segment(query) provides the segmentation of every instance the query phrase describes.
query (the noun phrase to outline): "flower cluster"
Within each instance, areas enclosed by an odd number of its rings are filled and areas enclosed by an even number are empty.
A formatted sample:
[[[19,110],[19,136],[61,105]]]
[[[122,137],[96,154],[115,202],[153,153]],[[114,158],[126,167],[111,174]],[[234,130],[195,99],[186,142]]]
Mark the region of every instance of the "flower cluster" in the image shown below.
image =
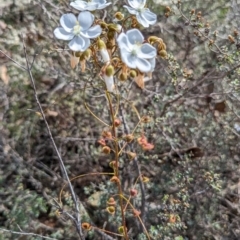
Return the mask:
[[[61,40],[69,41],[68,46],[73,52],[74,63],[71,59],[71,67],[73,68],[80,62],[82,71],[86,70],[86,61],[91,61],[99,70],[99,76],[105,83],[106,90],[114,93],[117,89],[117,82],[124,81],[128,79],[134,80],[139,87],[143,88],[146,80],[150,79],[154,70],[157,55],[163,57],[167,57],[166,47],[161,38],[153,36],[146,40],[139,29],[141,26],[148,27],[156,23],[156,14],[152,13],[146,6],[146,0],[128,0],[129,6],[125,5],[124,6],[132,16],[124,18],[124,14],[120,12],[115,13],[114,17],[118,22],[107,23],[101,19],[96,19],[92,11],[101,10],[111,5],[111,3],[104,0],[94,0],[88,1],[76,0],[69,5],[80,12],[77,17],[73,13],[64,14],[60,19],[60,26],[54,30],[55,37]],[[131,26],[131,29],[126,29],[126,26]],[[125,23],[130,20],[129,24]]]

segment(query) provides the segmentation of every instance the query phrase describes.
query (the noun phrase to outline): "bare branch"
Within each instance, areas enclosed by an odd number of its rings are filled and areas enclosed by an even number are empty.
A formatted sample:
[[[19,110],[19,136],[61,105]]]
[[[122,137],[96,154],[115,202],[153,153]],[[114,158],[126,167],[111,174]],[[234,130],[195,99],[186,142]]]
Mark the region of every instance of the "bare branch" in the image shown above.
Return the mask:
[[[27,71],[32,84],[35,99],[39,108],[39,110],[43,119],[48,132],[48,134],[50,138],[56,153],[59,160],[60,165],[64,175],[68,183],[73,201],[74,201],[76,213],[76,217],[74,222],[79,236],[81,240],[85,239],[82,232],[80,215],[78,199],[77,198],[72,185],[71,183],[66,169],[62,158],[54,140],[48,123],[45,115],[38,97],[35,82],[31,71],[31,67],[29,63],[23,36],[22,35],[22,40],[23,44],[24,52],[25,57],[27,66],[26,71]]]
[[[39,237],[43,239],[54,240],[58,240],[55,238],[48,237],[33,233],[22,232],[14,231],[6,229],[0,228],[0,232],[6,232],[18,235],[26,236],[30,236]]]
[[[16,64],[17,66],[26,71],[27,71],[27,67],[26,69],[25,67],[21,65],[9,56],[6,54],[1,50],[0,51],[0,52],[10,60]]]

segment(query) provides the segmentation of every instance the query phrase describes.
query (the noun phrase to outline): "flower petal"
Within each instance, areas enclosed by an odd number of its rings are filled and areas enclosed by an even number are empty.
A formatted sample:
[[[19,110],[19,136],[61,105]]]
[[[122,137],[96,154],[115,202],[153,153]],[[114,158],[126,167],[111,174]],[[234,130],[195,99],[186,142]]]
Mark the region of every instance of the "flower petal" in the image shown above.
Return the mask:
[[[88,2],[88,5],[85,10],[92,11],[96,11],[94,10],[98,9],[98,4],[92,2]]]
[[[143,8],[145,6],[146,2],[146,0],[128,0],[129,5],[133,8],[138,9]]]
[[[127,37],[125,33],[122,33],[118,36],[117,41],[119,48],[124,48],[130,50],[129,45],[129,43]]]
[[[82,52],[86,50],[90,45],[90,40],[86,38],[79,36],[75,36],[69,43],[68,45],[70,49],[74,51],[78,51]]]
[[[147,9],[143,9],[145,10],[141,12],[143,18],[145,18],[150,25],[152,25],[156,23],[157,19],[157,15],[149,10],[150,9],[145,8]]]
[[[108,52],[107,49],[103,49],[105,48],[101,49],[100,48],[100,52],[99,50],[101,56],[104,63],[106,63],[110,61],[110,57]]]
[[[141,32],[137,29],[132,29],[128,31],[127,32],[126,34],[129,41],[132,45],[138,43],[142,43],[144,39],[144,38]]]
[[[136,56],[131,54],[127,49],[123,48],[121,50],[121,58],[124,63],[129,67],[132,68],[136,68],[136,58],[137,60]]]
[[[99,9],[100,10],[105,8],[111,4],[113,3],[104,3],[106,4],[98,5],[97,9]]]
[[[151,66],[150,72],[153,72],[155,68],[156,64],[156,58],[154,57],[148,60],[150,62]]]
[[[139,68],[137,69],[144,73],[149,72],[151,70],[151,66],[150,62],[144,59],[138,58],[137,58],[135,62],[136,63],[136,67]]]
[[[149,27],[149,25],[148,21],[144,18],[142,14],[141,13],[137,15],[136,14],[137,21],[142,25],[145,27]]]
[[[83,31],[80,33],[83,37],[88,38],[95,38],[99,36],[101,34],[102,30],[100,26],[101,25],[96,25],[94,26],[89,29],[85,31]]]
[[[94,17],[90,12],[86,11],[82,12],[80,12],[78,16],[78,20],[81,28],[83,31],[89,29],[93,23],[94,19]]]
[[[114,81],[113,76],[107,77],[109,76],[103,75],[103,79],[104,78],[107,89],[109,92],[113,92],[115,86],[114,85]]]
[[[65,31],[70,32],[71,32],[73,28],[76,24],[77,20],[74,14],[71,13],[67,14],[62,15],[62,17],[60,19],[60,23],[62,27],[63,27]]]
[[[59,27],[54,30],[54,34],[57,39],[65,40],[69,40],[73,39],[74,35],[73,33],[70,33],[64,30],[64,28],[60,27]]]
[[[87,10],[88,4],[88,2],[78,0],[74,2],[69,3],[71,4],[69,5],[76,9],[80,11],[84,11]]]
[[[148,43],[144,43],[140,48],[138,52],[138,57],[140,58],[144,58],[148,59],[152,58],[156,56],[156,50],[153,46]]]
[[[138,13],[138,11],[133,8],[126,5],[122,6],[128,10],[130,14],[137,15]]]

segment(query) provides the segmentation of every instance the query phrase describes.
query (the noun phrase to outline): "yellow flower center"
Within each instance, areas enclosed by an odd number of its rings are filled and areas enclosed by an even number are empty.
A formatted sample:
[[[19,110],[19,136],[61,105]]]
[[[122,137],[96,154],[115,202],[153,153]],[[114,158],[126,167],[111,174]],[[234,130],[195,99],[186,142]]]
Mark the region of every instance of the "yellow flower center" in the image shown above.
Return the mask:
[[[80,34],[81,28],[78,22],[77,23],[74,27],[73,29],[73,33],[76,35]]]

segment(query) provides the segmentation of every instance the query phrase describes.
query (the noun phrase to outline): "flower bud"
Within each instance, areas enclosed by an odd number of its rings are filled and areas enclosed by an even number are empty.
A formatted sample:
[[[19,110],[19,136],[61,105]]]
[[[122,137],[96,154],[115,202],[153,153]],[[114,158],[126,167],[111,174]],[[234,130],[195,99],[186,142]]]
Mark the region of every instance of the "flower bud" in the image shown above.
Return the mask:
[[[108,205],[111,206],[115,206],[116,204],[116,202],[113,197],[112,198],[111,196],[107,202]]]
[[[124,15],[120,12],[116,12],[115,15],[114,15],[117,20],[120,21],[124,19]]]
[[[109,164],[109,165],[112,169],[116,169],[118,166],[117,161],[113,160],[115,161],[111,161]]]
[[[108,52],[107,49],[105,42],[103,40],[99,39],[97,43],[97,44],[99,51],[104,63],[106,63],[110,61],[110,57]]]
[[[99,50],[104,49],[106,49],[106,45],[104,41],[100,39],[98,39],[97,44],[97,46]]]
[[[138,193],[139,192],[135,189],[131,189],[130,191],[130,195],[133,197],[135,197]]]
[[[171,12],[171,8],[168,6],[166,6],[165,9],[166,12]]]
[[[121,81],[126,81],[128,76],[127,73],[124,73],[122,72],[118,75],[118,79]]]
[[[148,42],[152,44],[153,43],[157,42],[159,38],[156,36],[151,36],[148,38]]]
[[[111,150],[110,147],[106,146],[105,145],[102,149],[102,152],[105,154],[110,154]]]
[[[115,72],[113,65],[109,64],[105,69],[104,71],[106,72],[103,74],[103,78],[105,82],[107,89],[109,92],[113,92],[115,86],[114,85],[114,81],[113,76]]]
[[[91,49],[88,48],[87,50],[82,53],[82,57],[83,56],[85,60],[89,60],[92,55],[92,53]]]
[[[115,212],[115,207],[113,206],[108,206],[110,207],[106,207],[108,208],[106,209],[108,213],[112,214],[112,216]]]
[[[115,127],[117,127],[121,125],[121,121],[119,119],[115,119],[114,122]]]
[[[112,133],[110,131],[106,130],[104,130],[101,135],[102,135],[103,138],[112,139]]]
[[[120,234],[124,234],[124,227],[122,226],[121,225],[118,229],[118,230]]]
[[[109,77],[114,75],[115,71],[113,65],[111,65],[111,64],[107,66],[105,70],[105,75]]]
[[[129,76],[132,78],[134,78],[138,75],[136,71],[135,70],[131,70],[129,73]]]
[[[120,183],[120,181],[118,177],[117,176],[113,176],[110,180],[110,182],[116,183]]]
[[[195,14],[195,9],[192,9],[190,12],[191,15]]]
[[[162,50],[158,52],[158,55],[162,57],[163,58],[167,58],[167,52],[164,50]]]
[[[101,21],[100,25],[102,29],[106,29],[108,25],[106,24],[108,23],[102,22]]]

